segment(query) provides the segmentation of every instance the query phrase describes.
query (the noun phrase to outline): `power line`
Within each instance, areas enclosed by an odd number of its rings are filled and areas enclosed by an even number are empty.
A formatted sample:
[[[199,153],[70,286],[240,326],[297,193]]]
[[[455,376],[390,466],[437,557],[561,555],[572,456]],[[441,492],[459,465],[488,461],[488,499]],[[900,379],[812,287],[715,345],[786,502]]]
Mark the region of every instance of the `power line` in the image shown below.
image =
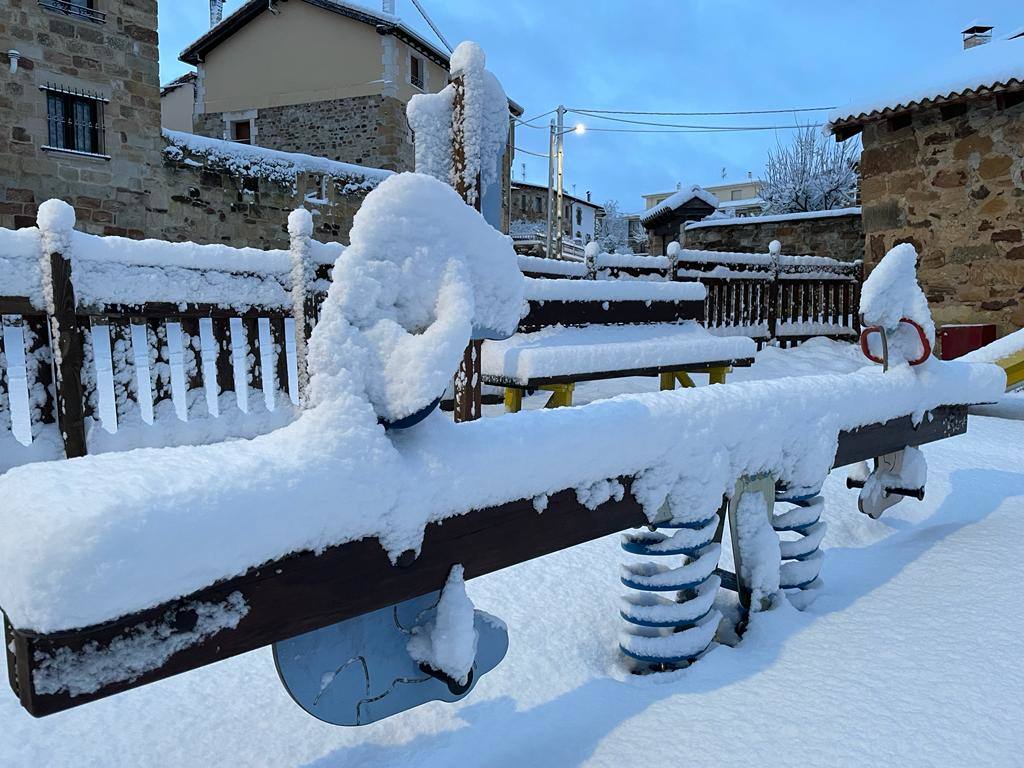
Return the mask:
[[[535,152],[523,149],[518,147],[514,147],[515,152],[521,152],[525,154],[534,156],[546,159],[548,159],[549,155]]]
[[[731,131],[770,130],[788,129],[795,126],[720,126],[714,125],[710,126],[704,125],[669,123],[628,119],[587,112],[580,110],[568,110],[574,113],[614,122],[648,126],[702,130]]]
[[[781,130],[789,130],[798,127],[821,127],[824,123],[814,123],[798,126],[783,126],[736,128],[718,128],[698,129],[694,128],[674,129],[608,128],[588,127],[585,132],[603,132],[636,133],[642,134],[647,133],[655,134],[672,133],[698,134],[736,133]]]
[[[605,110],[580,108],[568,110],[575,112],[582,112],[592,114],[612,114],[670,116],[717,116],[740,115],[771,114],[778,114],[815,111],[827,111],[835,108],[833,105],[824,107],[781,109],[730,111],[688,112],[672,112],[625,110]]]

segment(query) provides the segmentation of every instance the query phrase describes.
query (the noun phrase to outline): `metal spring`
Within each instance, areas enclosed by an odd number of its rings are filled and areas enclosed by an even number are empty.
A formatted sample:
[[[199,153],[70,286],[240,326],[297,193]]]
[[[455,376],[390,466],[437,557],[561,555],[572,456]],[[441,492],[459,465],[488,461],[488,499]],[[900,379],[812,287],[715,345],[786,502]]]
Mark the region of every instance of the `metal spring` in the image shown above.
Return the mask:
[[[682,557],[683,563],[674,566],[650,561],[622,565],[620,581],[633,590],[621,599],[620,614],[628,625],[620,635],[620,648],[623,654],[639,666],[637,671],[657,671],[686,667],[705,652],[711,644],[721,620],[721,615],[713,605],[722,580],[714,573],[719,561],[721,546],[715,539],[720,517],[716,515],[699,520],[675,518],[644,531],[623,534],[621,544],[626,553],[650,557]],[[675,593],[671,598],[661,593]]]
[[[824,556],[820,547],[828,525],[820,518],[824,508],[824,498],[818,494],[810,497],[776,499],[778,503],[793,505],[790,510],[773,514],[773,527],[776,532],[796,534],[795,538],[779,538],[782,562],[780,570],[780,586],[786,593],[791,603],[802,610],[813,601],[823,584],[819,576]]]

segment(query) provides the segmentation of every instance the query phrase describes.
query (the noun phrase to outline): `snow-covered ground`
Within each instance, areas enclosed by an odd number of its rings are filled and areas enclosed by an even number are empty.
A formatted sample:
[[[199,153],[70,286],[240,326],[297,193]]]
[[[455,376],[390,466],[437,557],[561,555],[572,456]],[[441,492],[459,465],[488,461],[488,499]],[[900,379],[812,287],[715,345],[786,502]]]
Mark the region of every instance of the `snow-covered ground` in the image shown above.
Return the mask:
[[[0,692],[0,765],[93,766],[363,766],[784,765],[1018,765],[1024,739],[1019,723],[1024,715],[1024,619],[1019,618],[1015,575],[1024,556],[1024,423],[972,416],[969,434],[925,447],[930,479],[924,503],[906,500],[875,522],[858,513],[840,470],[825,485],[827,531],[823,596],[804,614],[787,607],[756,617],[739,647],[718,646],[689,670],[646,678],[625,676],[618,662],[618,565],[623,556],[615,535],[468,582],[468,592],[478,607],[506,620],[512,640],[507,658],[459,705],[433,703],[368,727],[351,729],[326,726],[301,712],[278,682],[269,648],[39,721],[22,711],[10,691]],[[735,372],[736,380],[856,370],[863,360],[853,346],[815,340],[795,350],[764,349],[753,369]],[[576,402],[657,387],[657,379],[629,379],[578,386]],[[524,405],[539,408],[546,395],[536,395]]]

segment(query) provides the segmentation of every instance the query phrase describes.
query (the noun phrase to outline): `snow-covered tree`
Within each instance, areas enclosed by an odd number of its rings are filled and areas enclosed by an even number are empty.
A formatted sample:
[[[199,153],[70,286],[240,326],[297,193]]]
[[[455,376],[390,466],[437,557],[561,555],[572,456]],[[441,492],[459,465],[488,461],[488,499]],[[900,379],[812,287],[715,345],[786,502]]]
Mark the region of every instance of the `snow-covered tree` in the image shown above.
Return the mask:
[[[843,208],[854,204],[857,196],[858,180],[857,164],[860,150],[859,143],[852,141],[837,143],[814,126],[806,126],[798,130],[791,144],[785,146],[780,143],[775,151],[770,150],[760,194],[764,202],[764,214],[778,214]]]
[[[597,234],[597,239],[602,251],[610,253],[629,252],[629,224],[627,216],[621,212],[618,201],[611,198],[603,203],[604,215],[600,220],[599,230]]]

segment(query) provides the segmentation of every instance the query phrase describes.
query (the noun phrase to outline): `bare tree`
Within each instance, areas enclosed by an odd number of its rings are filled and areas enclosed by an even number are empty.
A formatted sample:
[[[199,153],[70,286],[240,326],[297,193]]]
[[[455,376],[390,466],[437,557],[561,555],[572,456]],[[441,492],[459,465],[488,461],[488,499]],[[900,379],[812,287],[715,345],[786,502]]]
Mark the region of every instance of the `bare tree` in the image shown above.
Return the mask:
[[[602,250],[608,253],[625,252],[629,250],[629,230],[628,219],[620,210],[618,200],[610,199],[603,203],[604,214],[600,221],[600,229],[597,235],[597,240]]]
[[[824,210],[847,207],[854,204],[857,199],[859,143],[854,141],[836,142],[816,128],[808,125],[799,129],[790,145],[784,146],[780,143],[775,151],[770,150],[760,194],[764,202],[764,213],[775,214]]]

